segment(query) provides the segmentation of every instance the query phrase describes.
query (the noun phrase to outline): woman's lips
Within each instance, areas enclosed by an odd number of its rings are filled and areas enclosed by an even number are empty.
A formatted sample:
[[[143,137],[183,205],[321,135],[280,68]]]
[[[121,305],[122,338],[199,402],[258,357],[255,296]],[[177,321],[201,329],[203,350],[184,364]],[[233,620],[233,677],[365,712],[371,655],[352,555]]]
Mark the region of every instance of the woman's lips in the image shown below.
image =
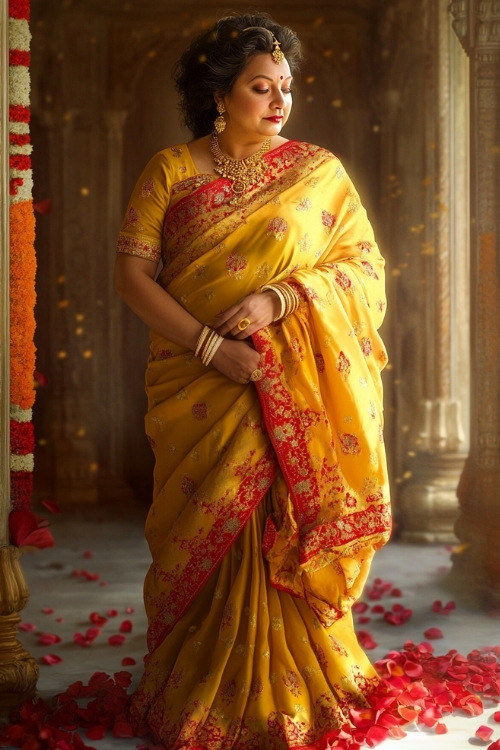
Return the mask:
[[[273,117],[264,118],[267,119],[267,120],[275,123],[279,123],[282,121],[283,117],[284,116],[271,116]]]

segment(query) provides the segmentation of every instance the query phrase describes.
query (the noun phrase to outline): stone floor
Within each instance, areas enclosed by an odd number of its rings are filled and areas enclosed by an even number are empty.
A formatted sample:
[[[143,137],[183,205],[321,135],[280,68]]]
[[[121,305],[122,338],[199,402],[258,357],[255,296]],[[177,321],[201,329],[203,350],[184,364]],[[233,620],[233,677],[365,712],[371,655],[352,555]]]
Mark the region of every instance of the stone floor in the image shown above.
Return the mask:
[[[23,568],[30,590],[30,600],[22,615],[20,641],[40,662],[39,692],[42,697],[49,698],[77,679],[87,680],[94,671],[116,672],[124,668],[132,672],[134,683],[139,677],[145,645],[145,619],[142,608],[142,581],[148,566],[148,553],[143,537],[143,512],[122,509],[120,517],[99,516],[99,511],[83,513],[63,513],[51,516],[50,520],[56,543],[55,548],[23,554]],[[368,589],[379,579],[401,590],[401,598],[368,602],[371,607],[381,603],[389,610],[396,601],[414,612],[409,620],[402,626],[389,625],[381,616],[372,615],[369,624],[363,624],[378,645],[367,652],[374,661],[393,649],[400,649],[408,638],[417,643],[426,640],[423,633],[430,627],[441,628],[444,638],[433,641],[436,653],[443,654],[454,648],[466,655],[472,649],[500,644],[500,617],[479,612],[458,601],[454,610],[445,615],[432,611],[432,603],[440,599],[444,605],[453,598],[447,588],[446,574],[450,567],[450,552],[445,546],[418,546],[392,542],[375,558]],[[426,748],[430,750],[447,750],[488,745],[474,736],[480,724],[495,729],[492,740],[500,739],[500,725],[494,722],[493,713],[499,708],[489,703],[480,717],[455,716],[444,719],[449,733],[437,736],[432,730],[410,729],[406,738],[398,741],[389,740],[384,746],[407,750]],[[89,648],[74,643],[75,632],[85,637],[89,628],[96,627],[96,616],[91,613],[107,616],[107,621]],[[136,748],[138,741],[106,738],[100,741],[85,741],[100,750]],[[39,643],[41,634],[58,635],[60,642],[43,645]],[[109,645],[111,636],[121,636],[122,645]],[[124,659],[136,661],[134,665],[121,666]],[[50,655],[56,656],[54,665],[45,663]]]

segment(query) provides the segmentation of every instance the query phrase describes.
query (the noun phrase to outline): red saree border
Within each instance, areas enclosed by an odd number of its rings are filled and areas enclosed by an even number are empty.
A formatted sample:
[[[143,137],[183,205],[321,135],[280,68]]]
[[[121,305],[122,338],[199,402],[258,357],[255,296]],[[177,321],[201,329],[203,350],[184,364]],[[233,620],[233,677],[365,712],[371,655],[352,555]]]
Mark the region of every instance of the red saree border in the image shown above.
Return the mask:
[[[297,452],[302,450],[307,454],[307,443],[304,433],[304,426],[289,392],[282,382],[283,366],[278,362],[268,336],[259,331],[252,336],[256,350],[261,354],[261,366],[265,373],[264,378],[255,384],[258,392],[265,423],[281,470],[286,481],[294,509],[299,532],[299,560],[303,565],[319,554],[337,548],[340,552],[360,544],[360,538],[367,544],[369,539],[383,538],[391,531],[391,513],[387,503],[374,502],[362,511],[347,514],[345,523],[337,517],[326,523],[315,524],[315,519],[319,509],[320,491],[314,470],[304,477],[304,464],[295,460]],[[294,442],[300,446],[293,446],[289,440],[277,440],[273,429],[281,427],[276,414],[287,411],[287,422],[292,424]],[[269,527],[267,545],[272,543]]]
[[[181,549],[189,549],[190,557],[188,562],[170,572],[164,570],[156,563],[152,564],[150,571],[157,578],[170,585],[170,592],[162,602],[161,611],[156,616],[148,631],[148,650],[150,655],[174,627],[203,588],[217,566],[240,534],[251,515],[265,496],[275,477],[277,467],[273,449],[269,446],[261,457],[242,480],[234,499],[224,506],[225,513],[219,515],[206,536],[183,541],[175,538]],[[236,516],[232,510],[237,506],[242,508]],[[238,529],[234,530],[234,520],[238,520]]]
[[[311,177],[315,170],[325,162],[338,161],[337,157],[322,147],[299,141],[288,141],[264,156],[268,166],[262,185],[250,190],[242,204],[231,205],[230,201],[233,196],[228,179],[221,177],[199,187],[189,195],[185,196],[166,212],[163,228],[163,249],[162,254],[164,265],[160,281],[165,288],[188,266],[225,239],[246,222],[252,214],[301,180]],[[227,222],[224,231],[219,228],[222,221]],[[196,246],[191,248],[191,242],[194,237],[197,241]],[[168,250],[168,245],[175,236],[175,243]],[[200,237],[206,234],[205,240],[200,241]]]

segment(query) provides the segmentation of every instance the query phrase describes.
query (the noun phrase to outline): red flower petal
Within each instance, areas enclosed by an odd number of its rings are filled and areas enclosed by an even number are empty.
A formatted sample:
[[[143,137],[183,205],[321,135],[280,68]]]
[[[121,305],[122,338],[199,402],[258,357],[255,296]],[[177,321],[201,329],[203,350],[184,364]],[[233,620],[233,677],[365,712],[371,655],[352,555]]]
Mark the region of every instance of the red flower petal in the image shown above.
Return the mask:
[[[367,732],[366,737],[366,743],[369,747],[373,747],[380,744],[388,738],[389,732],[387,728],[376,725],[371,727]]]
[[[40,645],[52,645],[61,642],[61,637],[56,634],[47,633],[43,633],[38,636],[38,641]]]
[[[12,542],[15,546],[22,547],[35,547],[41,549],[54,546],[54,538],[49,530],[41,527],[45,522],[30,511],[22,510],[14,510],[9,515],[9,529]]]
[[[100,740],[104,738],[107,730],[105,726],[99,725],[90,728],[85,731],[86,737],[91,740]]]
[[[126,607],[125,613],[126,612],[127,614],[131,614],[135,612],[134,608],[132,607]]]
[[[57,514],[61,513],[61,511],[58,505],[55,501],[45,500],[40,503],[45,507],[51,512],[55,514]]]
[[[108,639],[108,643],[113,646],[122,646],[126,639],[124,635],[116,634],[111,636]]]
[[[95,625],[97,626],[101,626],[107,623],[108,619],[104,616],[103,616],[96,612],[92,612],[89,616],[89,620]]]
[[[362,647],[367,650],[373,649],[377,647],[378,645],[369,632],[361,630],[357,634],[358,639]]]
[[[441,735],[448,733],[448,728],[445,723],[439,722],[438,722],[435,727],[435,732],[436,734]]]
[[[41,662],[50,666],[52,666],[58,664],[62,662],[62,658],[60,656],[53,654],[49,654],[42,656],[40,659]]]
[[[493,729],[488,727],[482,724],[475,732],[475,736],[479,739],[485,742],[489,742],[493,734]]]
[[[101,631],[99,628],[89,628],[84,635],[80,633],[75,633],[73,637],[74,642],[78,645],[85,647],[89,647],[98,636],[100,635]]]
[[[114,609],[110,609],[109,611],[108,609],[107,615],[110,617],[115,617],[119,614],[118,610]]]
[[[136,664],[136,660],[132,657],[124,657],[121,662],[121,665],[124,666],[132,666]]]
[[[131,725],[127,722],[122,720],[116,722],[113,728],[113,735],[118,738],[134,738],[134,732]]]
[[[121,624],[119,628],[120,632],[124,633],[128,633],[132,632],[133,626],[132,622],[129,620],[124,620]]]
[[[424,635],[427,639],[431,640],[440,639],[444,637],[441,629],[436,627],[431,627],[424,631]]]
[[[45,607],[40,611],[45,614],[52,614],[54,613],[54,609],[50,607]]]

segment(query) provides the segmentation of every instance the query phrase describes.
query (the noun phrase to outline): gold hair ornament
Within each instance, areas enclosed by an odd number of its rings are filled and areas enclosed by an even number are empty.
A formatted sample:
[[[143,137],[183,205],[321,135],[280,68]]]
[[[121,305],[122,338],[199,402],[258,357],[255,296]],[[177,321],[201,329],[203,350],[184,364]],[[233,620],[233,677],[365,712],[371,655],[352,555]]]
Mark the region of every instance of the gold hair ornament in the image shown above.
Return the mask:
[[[274,49],[271,53],[271,57],[276,64],[279,64],[283,62],[285,58],[285,56],[281,49],[280,44],[272,32],[270,32],[273,38],[273,45]]]
[[[271,53],[271,57],[276,64],[280,64],[285,60],[285,56],[281,48],[280,43],[275,36],[273,32],[266,28],[262,27],[254,26],[256,27],[248,27],[243,30],[243,32],[255,30],[264,31],[268,33],[272,38],[273,49]]]

